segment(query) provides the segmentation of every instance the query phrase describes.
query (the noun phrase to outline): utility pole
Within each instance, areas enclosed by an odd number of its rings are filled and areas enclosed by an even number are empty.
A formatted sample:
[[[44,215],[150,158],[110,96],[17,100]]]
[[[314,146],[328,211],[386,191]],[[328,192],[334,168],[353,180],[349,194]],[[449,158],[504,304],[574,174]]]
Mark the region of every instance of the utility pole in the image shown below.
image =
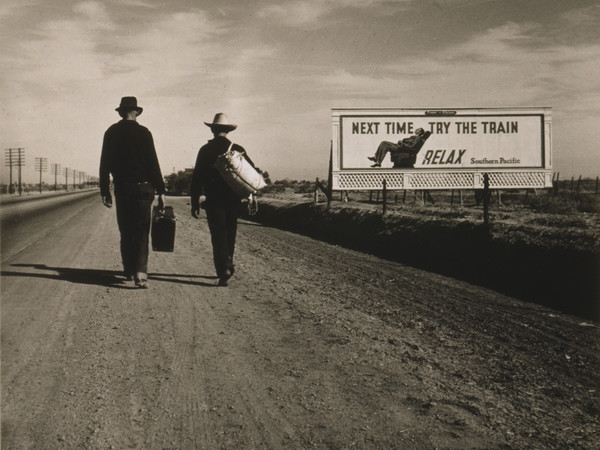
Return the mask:
[[[65,178],[65,190],[68,191],[68,181],[70,168],[66,167],[64,172]]]
[[[10,149],[5,149],[5,166],[9,166],[9,187],[8,192],[12,194],[14,192],[13,185],[12,177],[13,157],[13,149],[8,148]]]
[[[19,188],[19,195],[22,195],[22,167],[25,166],[25,150],[22,148],[18,148],[18,154],[17,163],[19,170],[18,168]]]
[[[22,195],[22,172],[21,168],[25,165],[25,148],[10,148],[6,150],[6,155],[7,163],[6,165],[10,167],[10,183],[9,192],[11,193],[15,192],[12,186],[12,167],[18,167],[18,189],[19,195]]]
[[[76,187],[76,182],[75,180],[77,172],[76,170],[73,170],[73,188],[75,191]]]
[[[57,178],[60,173],[61,165],[56,163],[53,163],[52,166],[52,173],[53,173],[55,178],[54,189],[56,192],[57,188]]]
[[[40,172],[39,173],[39,187],[40,195],[42,192],[42,172],[46,172],[47,170],[47,158],[36,157],[35,160],[35,170]]]

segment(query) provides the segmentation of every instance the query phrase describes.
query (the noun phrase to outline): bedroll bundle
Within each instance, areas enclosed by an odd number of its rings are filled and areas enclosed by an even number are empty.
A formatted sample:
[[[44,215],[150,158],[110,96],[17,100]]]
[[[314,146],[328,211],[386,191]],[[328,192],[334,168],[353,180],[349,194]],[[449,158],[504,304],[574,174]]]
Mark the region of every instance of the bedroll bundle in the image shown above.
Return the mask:
[[[220,174],[232,190],[242,198],[248,197],[251,194],[255,194],[261,189],[265,187],[266,183],[263,177],[246,159],[241,152],[233,150],[229,150],[217,158],[215,165]]]

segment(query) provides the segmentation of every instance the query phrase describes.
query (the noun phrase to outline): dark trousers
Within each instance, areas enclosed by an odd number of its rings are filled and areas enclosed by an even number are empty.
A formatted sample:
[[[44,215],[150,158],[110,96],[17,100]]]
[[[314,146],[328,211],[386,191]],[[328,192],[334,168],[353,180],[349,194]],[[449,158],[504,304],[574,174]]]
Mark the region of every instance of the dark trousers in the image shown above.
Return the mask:
[[[147,273],[147,268],[149,248],[149,235],[151,220],[151,206],[154,200],[155,190],[150,183],[137,184],[122,183],[115,186],[116,214],[121,237],[120,246],[123,266],[125,274]]]
[[[233,204],[229,204],[207,205],[205,209],[212,242],[214,264],[216,271],[218,277],[223,277],[227,269],[233,270],[233,259],[235,247],[237,228],[237,222],[240,206],[238,202]]]
[[[397,151],[400,147],[399,145],[393,142],[387,141],[382,141],[378,147],[375,154],[375,162],[381,164],[383,161],[387,153],[390,152]]]
[[[382,141],[379,146],[375,154],[375,162],[381,164],[389,151],[394,168],[413,168],[416,161],[416,157],[418,150],[414,150],[389,141]]]

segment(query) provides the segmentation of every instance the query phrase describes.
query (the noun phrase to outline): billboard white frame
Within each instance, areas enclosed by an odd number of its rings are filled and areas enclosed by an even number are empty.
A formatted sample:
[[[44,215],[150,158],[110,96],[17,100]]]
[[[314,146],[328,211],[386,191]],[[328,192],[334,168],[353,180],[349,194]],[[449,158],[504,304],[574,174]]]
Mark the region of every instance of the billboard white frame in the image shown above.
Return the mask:
[[[382,190],[384,179],[388,190],[482,189],[484,174],[488,174],[491,189],[525,189],[548,188],[552,186],[552,164],[551,107],[522,108],[360,108],[332,108],[332,186],[333,190]],[[435,123],[472,123],[483,131],[483,121],[489,123],[494,119],[502,120],[522,117],[526,126],[521,126],[518,148],[520,158],[490,159],[471,159],[475,163],[454,167],[448,164],[430,168],[418,163],[412,168],[369,167],[366,153],[361,155],[365,168],[356,163],[356,154],[350,154],[349,149],[355,153],[362,151],[361,146],[369,145],[374,152],[373,143],[382,140],[391,141],[406,137],[417,127],[431,129],[435,133]],[[496,153],[509,145],[511,136],[500,136],[497,133],[469,138],[478,140],[478,145],[489,143],[489,150],[483,150],[484,156],[486,151]],[[350,123],[365,123],[362,132],[376,136],[361,136],[350,143],[348,127]],[[390,119],[399,124],[411,123],[411,127],[401,130],[394,136],[382,131],[389,130]],[[430,163],[435,150],[427,149],[427,140],[419,154],[422,163],[427,158]],[[442,153],[435,154],[438,162]],[[347,147],[345,156],[344,143]]]

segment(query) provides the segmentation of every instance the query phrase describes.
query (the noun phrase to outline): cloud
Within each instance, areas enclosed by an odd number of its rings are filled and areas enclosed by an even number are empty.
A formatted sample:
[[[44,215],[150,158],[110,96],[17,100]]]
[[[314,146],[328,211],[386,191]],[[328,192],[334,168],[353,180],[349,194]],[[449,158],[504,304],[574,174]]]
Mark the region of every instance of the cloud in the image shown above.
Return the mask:
[[[231,43],[240,38],[230,32],[230,23],[210,16],[205,10],[193,9],[185,12],[177,11],[161,15],[148,11],[143,21],[130,22],[130,17],[122,13],[122,6],[109,11],[102,2],[84,1],[73,4],[70,10],[53,19],[46,18],[30,27],[28,32],[3,42],[0,58],[2,67],[0,101],[2,108],[1,133],[7,145],[15,145],[39,152],[35,156],[47,156],[52,161],[79,168],[93,167],[97,164],[95,152],[101,141],[103,130],[116,116],[114,109],[122,95],[136,95],[147,109],[143,118],[152,124],[160,117],[158,129],[164,130],[161,142],[172,142],[174,131],[180,140],[186,131],[193,130],[198,119],[189,115],[206,105],[216,104],[223,96],[223,84],[241,86],[236,92],[227,92],[229,103],[250,109],[251,98],[238,95],[250,90],[238,79],[247,67],[261,67],[260,61],[270,56],[275,49],[252,43],[239,44],[239,57],[232,58]],[[31,128],[40,131],[31,134]]]
[[[376,69],[362,67],[358,70],[340,69],[319,76],[315,84],[320,85],[323,92],[334,92],[333,96],[361,101],[382,102],[410,101],[413,106],[450,106],[551,106],[555,104],[575,104],[590,105],[588,97],[600,92],[600,45],[596,43],[572,45],[551,45],[531,47],[531,36],[539,30],[535,24],[508,23],[502,26],[488,30],[459,45],[437,51],[432,51],[403,60],[402,64],[379,65]]]
[[[141,0],[119,0],[119,3],[124,6],[133,7],[146,8],[153,9],[157,7],[157,5],[152,3]]]
[[[293,28],[300,27],[319,28],[327,24],[320,21],[325,18],[329,18],[337,12],[350,9],[360,9],[364,11],[376,12],[379,7],[386,7],[386,9],[392,6],[396,9],[404,8],[404,4],[409,4],[412,0],[399,0],[392,4],[386,0],[296,0],[294,1],[284,2],[268,5],[259,10],[258,17],[272,20],[276,23]]]
[[[261,66],[260,61],[270,58],[276,51],[275,46],[263,45],[255,41],[240,43],[238,35],[229,32],[235,24],[210,16],[205,10],[195,9],[184,12],[178,11],[164,15],[146,16],[142,23],[130,23],[130,16],[118,14],[117,10],[108,11],[103,3],[92,1],[75,3],[69,16],[56,20],[48,20],[33,28],[31,35],[4,46],[3,66],[11,69],[12,77],[4,73],[3,81],[10,85],[9,96],[20,90],[34,91],[41,101],[62,90],[75,92],[95,84],[104,86],[106,90],[135,90],[141,93],[158,93],[186,95],[186,92],[196,92],[216,83],[232,84],[232,80],[238,79],[248,70]]]
[[[147,88],[159,89],[169,84],[177,84],[191,74],[197,76],[197,82],[202,82],[202,79],[208,77],[215,57],[225,53],[221,43],[214,38],[227,32],[221,23],[212,20],[202,9],[188,12],[177,12],[153,22],[122,43],[121,52],[113,55],[106,68],[106,74],[110,79],[112,70],[119,67],[123,70],[129,71],[128,76],[147,80]],[[121,73],[115,77],[124,78],[125,74]]]
[[[258,13],[258,17],[270,18],[284,25],[291,27],[295,27],[307,24],[314,24],[323,16],[330,12],[331,8],[324,2],[297,1],[281,5],[282,4],[271,5],[264,8]]]
[[[578,8],[565,12],[562,17],[569,25],[568,31],[572,32],[576,29],[584,27],[591,27],[597,31],[598,19],[600,16],[600,4],[596,4],[583,8]]]
[[[261,167],[276,166],[290,175],[301,168],[322,166],[322,161],[296,149],[320,149],[329,146],[329,107],[435,107],[554,106],[555,117],[586,118],[586,125],[597,119],[600,93],[600,46],[594,20],[600,11],[597,7],[539,19],[541,23],[523,23],[517,13],[512,20],[473,35],[468,25],[449,42],[431,42],[412,35],[402,27],[402,43],[382,30],[382,23],[395,22],[397,10],[418,7],[417,1],[362,0],[307,0],[275,1],[256,12],[232,3],[219,9],[188,8],[189,2],[160,3],[148,0],[53,2],[48,0],[31,9],[31,0],[6,0],[1,12],[12,11],[12,16],[0,16],[3,26],[11,20],[0,54],[1,110],[0,131],[6,146],[26,147],[29,151],[55,151],[57,155],[34,154],[76,168],[95,167],[98,147],[105,127],[117,118],[114,109],[122,95],[137,95],[144,109],[143,122],[153,131],[160,157],[166,168],[190,166],[199,142],[207,138],[203,122],[222,109],[240,124],[235,137],[252,151]],[[469,0],[451,0],[457,8],[473,3]],[[299,37],[297,30],[320,30]],[[418,53],[408,51],[419,38]],[[341,21],[350,26],[324,28]],[[362,45],[332,46],[355,41]],[[327,147],[322,155],[327,164]]]
[[[14,94],[20,90],[33,90],[43,100],[48,94],[63,90],[72,90],[101,76],[101,62],[97,54],[98,36],[115,29],[115,24],[111,21],[104,5],[98,2],[87,1],[75,4],[70,19],[49,20],[32,29],[29,37],[5,43],[2,58],[5,66],[10,67],[13,76],[4,80],[11,88],[10,93]]]
[[[88,25],[93,24],[93,29],[98,30],[109,30],[114,29],[114,25],[107,12],[105,5],[99,2],[93,1],[84,1],[76,4],[73,8],[74,12],[78,13],[84,16],[84,20]]]

